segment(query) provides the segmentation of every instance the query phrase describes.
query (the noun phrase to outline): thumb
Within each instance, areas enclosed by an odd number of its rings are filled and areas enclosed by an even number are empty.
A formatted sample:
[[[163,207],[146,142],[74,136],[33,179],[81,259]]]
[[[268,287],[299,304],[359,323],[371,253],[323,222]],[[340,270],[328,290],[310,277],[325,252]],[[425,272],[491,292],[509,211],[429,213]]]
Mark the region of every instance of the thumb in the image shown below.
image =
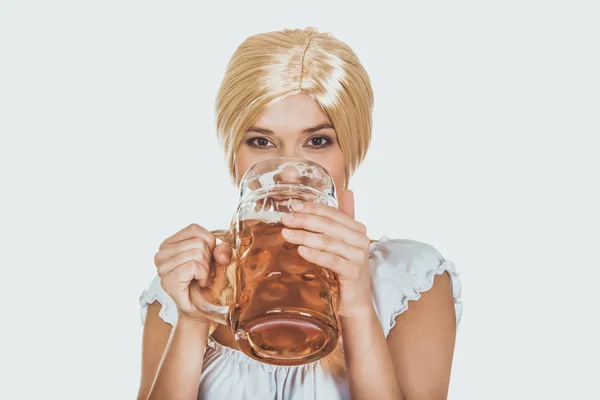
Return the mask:
[[[215,246],[213,253],[214,258],[217,263],[223,266],[228,266],[231,261],[232,253],[232,249],[230,245],[226,243],[222,243]]]
[[[338,200],[338,209],[353,219],[355,218],[354,201],[354,195],[352,191],[347,189],[340,193]]]

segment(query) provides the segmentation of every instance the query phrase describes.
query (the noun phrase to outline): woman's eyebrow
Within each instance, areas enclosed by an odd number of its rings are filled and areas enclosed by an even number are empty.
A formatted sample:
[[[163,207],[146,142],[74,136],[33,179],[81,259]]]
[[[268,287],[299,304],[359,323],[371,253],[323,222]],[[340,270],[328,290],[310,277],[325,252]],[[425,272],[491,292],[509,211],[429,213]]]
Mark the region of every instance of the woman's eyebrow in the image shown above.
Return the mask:
[[[307,128],[303,130],[303,133],[309,134],[323,129],[334,129],[333,125],[332,125],[329,123],[322,123],[318,125],[315,125],[317,126]]]
[[[252,126],[254,127],[249,128],[248,131],[249,132],[255,132],[267,135],[272,135],[274,132],[270,130]]]
[[[306,128],[301,132],[307,134],[308,134],[316,132],[323,129],[334,129],[333,125],[329,123],[322,123],[312,127]],[[247,130],[249,131],[247,132],[255,132],[267,135],[271,135],[275,133],[274,132],[268,129],[253,126]]]

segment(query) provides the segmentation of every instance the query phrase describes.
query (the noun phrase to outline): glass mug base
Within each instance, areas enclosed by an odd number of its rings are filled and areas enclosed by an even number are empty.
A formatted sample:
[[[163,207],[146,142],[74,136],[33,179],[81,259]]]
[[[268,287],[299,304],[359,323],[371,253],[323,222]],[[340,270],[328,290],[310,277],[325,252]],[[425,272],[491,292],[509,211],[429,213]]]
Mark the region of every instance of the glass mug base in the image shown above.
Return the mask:
[[[327,356],[336,348],[338,341],[338,332],[336,328],[337,324],[325,316],[317,315],[312,310],[288,308],[290,309],[276,309],[255,318],[246,320],[235,329],[235,339],[239,349],[249,356],[259,361],[274,365],[287,366],[301,365],[315,361]]]

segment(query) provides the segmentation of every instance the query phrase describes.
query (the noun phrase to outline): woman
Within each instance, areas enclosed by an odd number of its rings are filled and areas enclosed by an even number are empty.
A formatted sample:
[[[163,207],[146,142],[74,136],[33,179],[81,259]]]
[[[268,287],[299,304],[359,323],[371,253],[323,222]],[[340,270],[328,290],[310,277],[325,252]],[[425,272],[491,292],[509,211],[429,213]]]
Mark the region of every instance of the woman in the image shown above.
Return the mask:
[[[333,357],[295,367],[274,366],[258,362],[235,349],[235,342],[228,328],[220,325],[209,337],[210,323],[190,301],[189,284],[194,279],[206,287],[211,263],[229,264],[232,252],[227,244],[217,244],[214,236],[202,226],[192,224],[164,241],[155,257],[158,275],[140,299],[144,324],[142,374],[138,399],[364,399],[441,399],[447,397],[457,324],[460,317],[459,284],[453,265],[429,245],[409,240],[394,240],[384,237],[379,242],[371,243],[362,224],[354,219],[353,193],[347,189],[349,179],[364,157],[370,141],[373,96],[368,75],[351,49],[339,40],[311,29],[274,32],[252,36],[239,46],[229,64],[218,94],[216,108],[218,133],[229,161],[232,180],[238,185],[244,173],[258,161],[279,156],[294,156],[310,159],[325,167],[336,183],[339,208],[310,203],[295,211],[293,219],[283,219],[285,240],[300,245],[299,253],[307,260],[329,268],[338,274],[340,287],[339,313],[343,340],[344,371],[336,374]]]

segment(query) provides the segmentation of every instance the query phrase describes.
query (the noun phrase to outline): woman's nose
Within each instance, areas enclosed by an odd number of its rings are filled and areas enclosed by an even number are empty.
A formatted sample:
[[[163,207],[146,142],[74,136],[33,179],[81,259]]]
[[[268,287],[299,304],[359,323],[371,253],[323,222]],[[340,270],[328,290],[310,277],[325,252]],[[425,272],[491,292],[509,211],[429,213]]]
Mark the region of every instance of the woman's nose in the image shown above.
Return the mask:
[[[282,157],[294,157],[303,158],[302,152],[299,150],[302,150],[294,146],[285,146],[284,148],[283,146],[279,152],[279,156]]]
[[[300,180],[301,176],[296,168],[292,166],[288,166],[283,169],[280,174],[281,180],[282,182],[289,183],[296,183]]]

